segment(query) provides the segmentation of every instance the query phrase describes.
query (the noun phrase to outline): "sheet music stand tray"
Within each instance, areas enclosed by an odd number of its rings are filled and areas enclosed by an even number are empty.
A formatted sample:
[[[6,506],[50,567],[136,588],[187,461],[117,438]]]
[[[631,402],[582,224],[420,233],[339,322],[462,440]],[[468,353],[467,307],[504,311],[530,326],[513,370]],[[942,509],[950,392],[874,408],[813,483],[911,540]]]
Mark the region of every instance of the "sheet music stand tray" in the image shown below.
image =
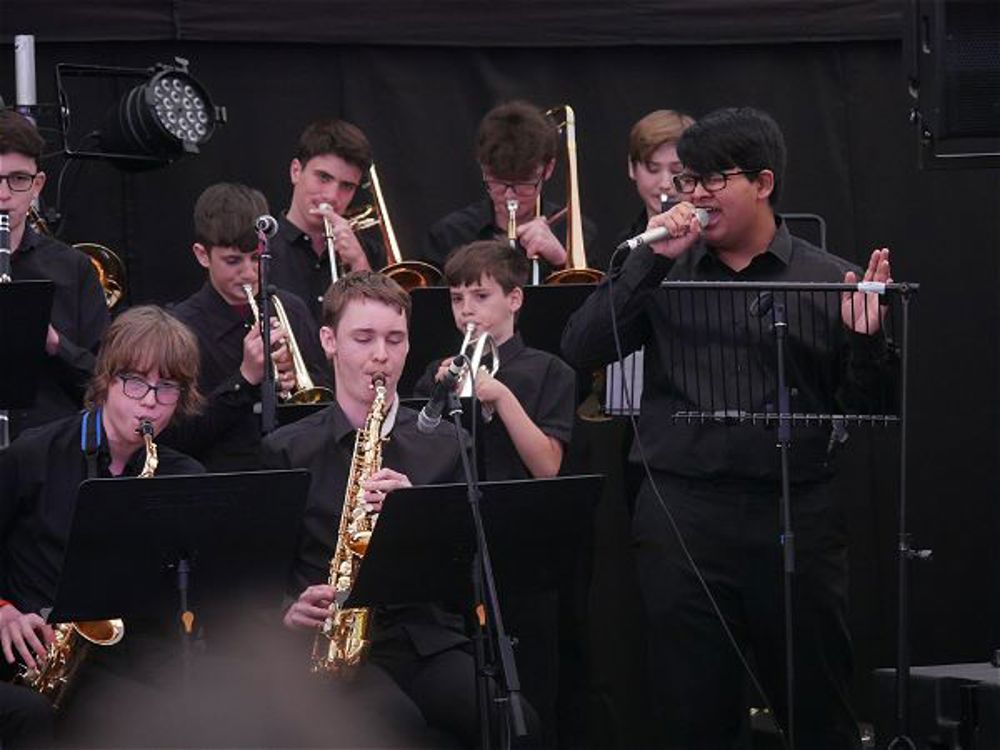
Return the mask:
[[[465,483],[405,487],[390,494],[383,505],[376,528],[345,607],[355,607],[433,601],[444,603],[467,613],[472,599],[470,569],[476,546]],[[538,480],[480,481],[481,507],[500,593],[556,583],[563,556],[572,553],[588,526],[605,478],[601,475],[581,475]]]
[[[0,339],[3,343],[6,366],[0,368],[0,409],[28,408],[34,404],[41,367],[43,362],[47,328],[50,320],[54,286],[53,282],[46,280],[26,280],[0,284]]]
[[[153,479],[90,479],[81,483],[55,603],[48,618],[49,623],[114,618],[172,619],[188,607],[178,604],[183,574],[190,577],[190,599],[193,611],[213,611],[240,596],[250,594],[263,607],[280,605],[297,547],[298,534],[309,481],[308,471],[296,470],[158,477]],[[188,561],[188,572],[181,569],[181,561]]]

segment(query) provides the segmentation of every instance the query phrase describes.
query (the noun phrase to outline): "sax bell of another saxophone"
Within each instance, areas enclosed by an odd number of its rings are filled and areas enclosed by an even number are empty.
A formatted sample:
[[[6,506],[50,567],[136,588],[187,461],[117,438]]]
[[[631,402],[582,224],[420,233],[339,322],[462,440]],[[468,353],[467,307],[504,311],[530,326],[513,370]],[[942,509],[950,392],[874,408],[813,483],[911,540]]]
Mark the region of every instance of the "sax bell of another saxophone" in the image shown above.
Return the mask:
[[[15,678],[14,682],[34,690],[50,700],[55,711],[61,707],[91,646],[109,646],[117,644],[124,637],[125,627],[123,620],[119,618],[101,620],[60,623],[53,626],[54,639],[47,649],[45,657],[35,669],[25,668]],[[158,451],[154,440],[155,428],[150,420],[142,420],[135,432],[143,437],[146,453],[143,467],[138,478],[154,478],[158,465]]]

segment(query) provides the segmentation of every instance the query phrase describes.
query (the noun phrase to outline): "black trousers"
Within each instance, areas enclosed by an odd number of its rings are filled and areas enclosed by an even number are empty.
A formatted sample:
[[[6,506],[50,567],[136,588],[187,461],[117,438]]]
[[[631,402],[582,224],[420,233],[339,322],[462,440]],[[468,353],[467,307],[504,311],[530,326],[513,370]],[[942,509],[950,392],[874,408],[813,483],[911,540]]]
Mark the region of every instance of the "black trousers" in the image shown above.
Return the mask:
[[[749,748],[748,705],[760,701],[749,689],[747,676],[709,601],[687,561],[673,529],[647,481],[640,490],[633,525],[637,565],[646,616],[650,692],[658,731],[657,746],[673,748]],[[756,483],[691,480],[655,474],[660,492],[739,646],[747,653],[782,725],[786,726],[785,636],[779,486],[763,487]],[[848,700],[853,655],[846,623],[847,587],[847,553],[844,520],[826,485],[792,487],[792,517],[796,540],[796,570],[793,582],[795,722],[797,746],[814,750],[860,748],[859,734]]]
[[[34,690],[0,681],[0,746],[7,750],[31,747],[48,747],[52,745],[54,715],[50,702]]]

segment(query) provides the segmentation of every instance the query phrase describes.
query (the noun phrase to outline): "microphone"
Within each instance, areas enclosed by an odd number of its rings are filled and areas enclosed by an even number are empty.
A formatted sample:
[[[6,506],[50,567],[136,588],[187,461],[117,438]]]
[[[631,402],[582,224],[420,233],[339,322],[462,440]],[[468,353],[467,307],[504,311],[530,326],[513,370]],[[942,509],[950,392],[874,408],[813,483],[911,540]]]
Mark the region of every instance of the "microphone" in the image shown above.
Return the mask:
[[[442,379],[435,384],[431,397],[427,403],[418,414],[417,425],[418,431],[424,434],[432,433],[441,421],[441,416],[460,378],[466,363],[466,357],[460,353],[453,360]]]
[[[669,231],[664,227],[656,227],[626,240],[619,245],[617,249],[620,250],[626,249],[633,250],[641,246],[671,238]],[[707,210],[698,207],[695,211],[695,215],[700,225],[704,228],[707,224],[709,220],[709,214]]]
[[[254,224],[256,231],[262,233],[265,237],[270,238],[274,236],[278,229],[278,224],[276,220],[273,216],[266,214],[260,216],[255,220]]]

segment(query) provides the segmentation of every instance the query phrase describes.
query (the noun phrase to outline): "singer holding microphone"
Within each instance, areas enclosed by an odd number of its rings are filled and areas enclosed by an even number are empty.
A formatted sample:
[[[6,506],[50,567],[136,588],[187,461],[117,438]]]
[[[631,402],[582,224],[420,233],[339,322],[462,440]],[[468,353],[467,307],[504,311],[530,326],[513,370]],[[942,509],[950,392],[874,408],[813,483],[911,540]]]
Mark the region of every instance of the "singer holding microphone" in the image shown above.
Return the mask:
[[[658,730],[657,747],[748,747],[748,692],[746,673],[685,556],[689,549],[743,652],[753,653],[757,674],[782,726],[787,727],[782,556],[779,537],[780,472],[774,432],[747,425],[673,423],[670,415],[698,402],[692,391],[711,384],[675,381],[669,346],[669,291],[660,288],[660,281],[763,281],[888,282],[889,251],[874,250],[864,271],[791,235],[775,210],[782,186],[786,153],[782,131],[768,114],[751,108],[716,110],[683,131],[677,149],[684,169],[673,180],[684,201],[649,220],[648,230],[661,231],[632,250],[610,281],[606,279],[571,318],[561,338],[564,356],[575,366],[590,368],[617,358],[609,311],[613,305],[624,355],[645,346],[644,381],[639,430],[651,476],[677,527],[675,532],[647,478],[638,494],[633,522],[637,567],[644,604],[650,692]],[[792,468],[796,569],[792,598],[795,623],[795,746],[813,750],[861,748],[860,734],[850,706],[851,646],[847,626],[847,543],[842,512],[829,487],[834,468],[825,452],[829,429],[797,427]],[[871,373],[884,364],[886,349],[876,304],[859,320],[850,310],[864,308],[861,292],[814,314],[813,324],[834,332],[824,349],[810,341],[795,356],[805,369],[831,356],[842,365],[829,383],[818,384],[816,398],[833,405],[846,395],[863,395]],[[760,348],[760,340],[696,309],[689,325],[701,332],[687,356],[708,357],[713,337],[747,337],[741,347]],[[736,362],[723,364],[725,378],[737,378]],[[759,353],[761,362],[774,362],[768,352]]]
[[[86,256],[52,237],[40,234],[28,225],[27,216],[32,204],[40,195],[47,178],[39,163],[45,144],[34,125],[22,115],[11,110],[0,110],[0,212],[7,214],[9,225],[10,274],[12,280],[51,280],[55,288],[45,347],[46,357],[38,379],[36,403],[33,407],[9,412],[11,440],[26,428],[41,425],[77,411],[81,406],[84,388],[92,372],[100,339],[110,320],[104,294],[96,272]],[[18,363],[12,362],[5,366],[16,367]]]
[[[425,432],[418,431],[418,412],[400,405],[396,390],[409,348],[410,297],[394,280],[367,270],[342,276],[324,296],[321,342],[334,370],[336,399],[328,408],[275,431],[264,439],[265,465],[274,468],[308,468],[311,478],[298,555],[291,577],[291,604],[284,616],[285,627],[305,634],[287,679],[306,683],[323,705],[342,683],[327,684],[308,674],[308,656],[313,637],[327,616],[334,590],[327,584],[354,448],[356,430],[364,424],[375,396],[373,381],[381,378],[386,390],[381,467],[364,484],[366,505],[376,514],[388,492],[405,486],[462,481],[461,457],[454,425],[446,419]],[[350,746],[351,731],[360,732],[353,743],[415,746],[422,741],[439,747],[431,732],[442,732],[466,746],[474,746],[478,737],[474,664],[461,617],[428,603],[375,609],[371,651],[352,688],[336,694],[343,700],[365,700],[377,693],[381,704],[363,710],[379,717],[378,726],[316,725],[315,714],[300,727],[311,727],[318,734],[298,739],[330,743],[336,730],[340,746]],[[326,707],[317,715],[329,715]]]
[[[318,325],[322,317],[323,296],[335,277],[350,271],[380,269],[386,264],[386,254],[376,231],[357,236],[345,216],[372,163],[372,149],[366,136],[357,126],[341,120],[327,119],[310,123],[300,136],[295,155],[288,168],[293,195],[287,212],[278,219],[278,231],[270,241],[272,283],[293,293],[305,301]],[[336,275],[331,267],[328,245],[327,224],[339,267]]]

